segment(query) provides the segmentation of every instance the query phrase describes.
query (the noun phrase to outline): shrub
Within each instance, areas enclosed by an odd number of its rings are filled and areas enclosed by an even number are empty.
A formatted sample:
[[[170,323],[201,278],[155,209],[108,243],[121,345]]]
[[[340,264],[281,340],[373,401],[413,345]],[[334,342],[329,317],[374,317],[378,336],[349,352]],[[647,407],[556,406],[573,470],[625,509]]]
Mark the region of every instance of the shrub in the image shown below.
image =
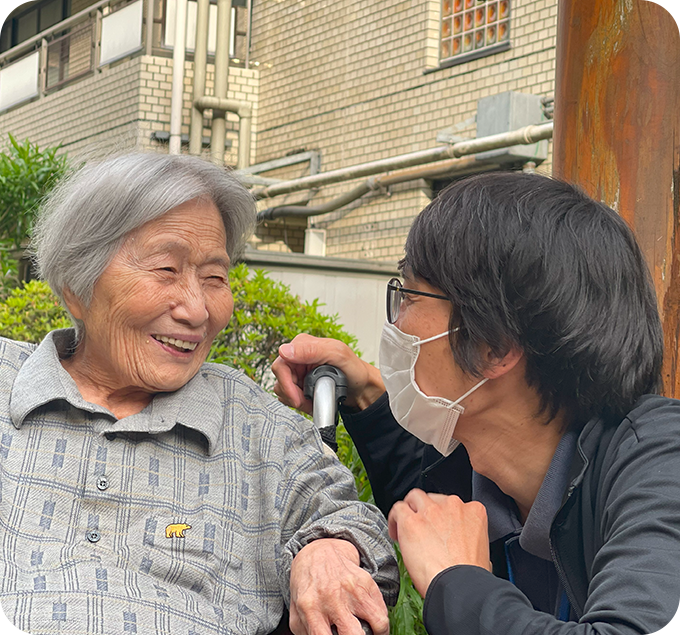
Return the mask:
[[[24,244],[30,233],[35,215],[43,198],[66,173],[68,169],[68,161],[65,154],[57,156],[60,147],[50,147],[43,150],[28,141],[18,142],[12,135],[8,135],[8,142],[5,149],[0,153],[0,268],[2,275],[2,284],[5,289],[18,283],[18,270],[17,251]]]
[[[318,301],[304,302],[292,294],[287,286],[268,277],[264,270],[249,270],[244,263],[231,269],[230,279],[234,300],[234,314],[229,324],[216,338],[208,360],[237,367],[266,389],[271,389],[274,380],[269,369],[277,355],[278,347],[302,332],[321,337],[334,337],[356,349],[356,338],[345,332],[337,322],[337,316],[328,316],[320,313]]]
[[[34,280],[24,284],[23,287],[13,289],[8,296],[0,305],[0,335],[15,340],[37,343],[41,341],[50,330],[71,326],[71,322],[67,313],[46,283]]]
[[[287,286],[271,279],[261,270],[250,271],[243,263],[231,269],[230,276],[235,306],[231,323],[215,338],[208,360],[226,364],[239,369],[266,388],[270,389],[274,380],[268,369],[275,358],[279,345],[289,341],[300,332],[306,332],[316,336],[337,338],[355,348],[357,339],[345,332],[337,322],[337,317],[320,314],[318,302],[304,303],[290,292]],[[71,326],[68,315],[45,282],[31,281],[12,291],[0,305],[0,335],[11,339],[38,343],[50,330]],[[390,609],[390,632],[394,635],[426,635],[422,622],[422,599],[412,585],[398,552],[401,583],[401,589],[397,605]],[[339,459],[353,472],[360,500],[373,503],[373,497],[369,481],[357,451],[344,426],[339,425],[337,437]]]

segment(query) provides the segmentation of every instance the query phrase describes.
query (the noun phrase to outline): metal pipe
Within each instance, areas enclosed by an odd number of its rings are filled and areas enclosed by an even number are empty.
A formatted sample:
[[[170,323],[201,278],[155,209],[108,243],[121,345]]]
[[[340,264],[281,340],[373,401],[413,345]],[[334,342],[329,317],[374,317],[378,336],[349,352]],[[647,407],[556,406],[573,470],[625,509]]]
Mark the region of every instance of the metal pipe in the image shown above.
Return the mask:
[[[231,0],[217,0],[217,40],[215,56],[215,81],[214,96],[219,99],[226,99],[228,87],[229,56],[231,9]],[[217,109],[213,109],[211,141],[211,159],[218,165],[224,165],[224,152],[226,136],[226,111]]]
[[[370,191],[380,189],[395,184],[426,178],[435,178],[439,176],[449,176],[453,174],[458,176],[496,169],[499,165],[491,163],[482,163],[473,158],[464,158],[460,159],[451,159],[423,166],[419,166],[393,172],[380,176],[370,178],[360,185],[338,197],[318,206],[298,206],[286,205],[269,208],[257,213],[257,222],[285,217],[291,217],[306,218],[332,212],[360,198]]]
[[[372,189],[368,182],[365,182],[346,193],[334,199],[318,206],[281,206],[269,208],[258,213],[257,216],[257,221],[272,220],[282,217],[310,217],[330,212],[346,205],[361,197]]]
[[[243,114],[240,114],[239,129],[239,143],[237,165],[237,169],[243,169],[248,167],[250,163],[251,130],[252,118],[252,108],[242,110]]]
[[[237,168],[244,169],[249,166],[250,156],[251,138],[252,104],[248,102],[205,95],[194,100],[194,107],[201,112],[206,109],[213,109],[213,111],[229,112],[233,112],[238,115],[240,120],[239,129],[239,147]],[[213,147],[215,142],[213,133],[213,140],[210,142]],[[224,137],[221,145],[224,146]]]
[[[245,55],[244,68],[249,70],[250,66],[250,52],[251,44],[252,22],[252,0],[247,0],[247,5],[246,9],[247,13],[247,27],[245,49]]]
[[[203,112],[196,107],[196,101],[205,94],[208,40],[210,0],[198,0],[197,10],[196,41],[194,57],[193,96],[190,130],[189,153],[193,155],[200,155],[202,150]]]
[[[146,33],[145,52],[147,56],[151,56],[153,53],[153,36],[154,14],[154,0],[145,0],[146,4]]]
[[[544,124],[532,125],[513,131],[439,147],[339,169],[277,184],[253,191],[256,198],[266,198],[329,184],[385,172],[396,169],[425,164],[437,161],[515,145],[524,145],[551,138],[553,130],[553,121]]]
[[[182,119],[184,67],[186,47],[187,0],[176,0],[176,13],[175,36],[173,54],[173,65],[170,125],[169,154],[181,154],[181,131]]]

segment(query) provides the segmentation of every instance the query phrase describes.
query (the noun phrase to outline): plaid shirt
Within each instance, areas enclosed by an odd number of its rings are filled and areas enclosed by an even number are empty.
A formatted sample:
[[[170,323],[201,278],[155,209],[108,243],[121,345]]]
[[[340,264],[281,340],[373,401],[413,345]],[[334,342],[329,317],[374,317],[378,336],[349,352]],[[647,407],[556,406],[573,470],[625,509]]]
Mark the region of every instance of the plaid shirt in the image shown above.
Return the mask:
[[[291,560],[302,547],[316,538],[335,537],[349,540],[360,550],[362,566],[372,574],[388,602],[396,600],[398,574],[384,519],[374,507],[357,502],[352,476],[325,447],[308,421],[277,402],[239,372],[220,365],[204,364],[198,374],[177,392],[158,394],[143,412],[119,420],[106,409],[83,400],[75,383],[58,359],[68,348],[74,333],[69,329],[51,333],[38,347],[0,338],[0,538],[2,545],[0,600],[5,614],[17,627],[31,633],[127,633],[193,635],[214,633],[265,634],[276,628],[288,598]]]

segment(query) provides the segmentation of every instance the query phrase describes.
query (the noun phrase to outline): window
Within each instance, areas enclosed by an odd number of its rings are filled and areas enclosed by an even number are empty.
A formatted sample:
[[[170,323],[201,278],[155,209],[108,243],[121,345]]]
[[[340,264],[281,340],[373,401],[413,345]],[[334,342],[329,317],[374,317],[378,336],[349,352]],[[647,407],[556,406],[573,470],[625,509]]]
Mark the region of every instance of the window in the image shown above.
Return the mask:
[[[442,0],[440,40],[440,63],[447,66],[504,50],[509,48],[509,34],[510,0]]]
[[[230,24],[231,33],[229,53],[234,63],[241,63],[245,60],[248,14],[245,0],[232,0],[232,12]],[[165,0],[163,7],[163,38],[162,43],[164,47],[170,48],[174,47],[174,34],[176,14],[176,4],[174,0]],[[195,45],[197,10],[197,1],[189,0],[187,18],[187,50],[193,52]],[[208,43],[208,55],[214,55],[216,47],[217,29],[217,0],[210,0]]]
[[[2,31],[0,35],[0,53],[9,49],[34,36],[68,17],[68,0],[43,0],[24,12],[18,12],[13,16],[8,18],[2,26]]]

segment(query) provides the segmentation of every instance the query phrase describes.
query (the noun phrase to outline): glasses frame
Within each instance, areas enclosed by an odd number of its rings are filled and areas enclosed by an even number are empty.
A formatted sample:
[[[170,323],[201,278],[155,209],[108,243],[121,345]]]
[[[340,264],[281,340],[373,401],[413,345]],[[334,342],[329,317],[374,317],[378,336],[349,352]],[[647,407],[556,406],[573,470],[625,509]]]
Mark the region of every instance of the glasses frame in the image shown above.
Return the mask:
[[[400,279],[395,277],[387,282],[386,305],[387,320],[390,324],[394,324],[398,318],[402,301],[405,294],[410,294],[417,295],[450,301],[448,297],[438,294],[411,289],[404,288]],[[398,297],[399,300],[394,307],[393,297]]]

